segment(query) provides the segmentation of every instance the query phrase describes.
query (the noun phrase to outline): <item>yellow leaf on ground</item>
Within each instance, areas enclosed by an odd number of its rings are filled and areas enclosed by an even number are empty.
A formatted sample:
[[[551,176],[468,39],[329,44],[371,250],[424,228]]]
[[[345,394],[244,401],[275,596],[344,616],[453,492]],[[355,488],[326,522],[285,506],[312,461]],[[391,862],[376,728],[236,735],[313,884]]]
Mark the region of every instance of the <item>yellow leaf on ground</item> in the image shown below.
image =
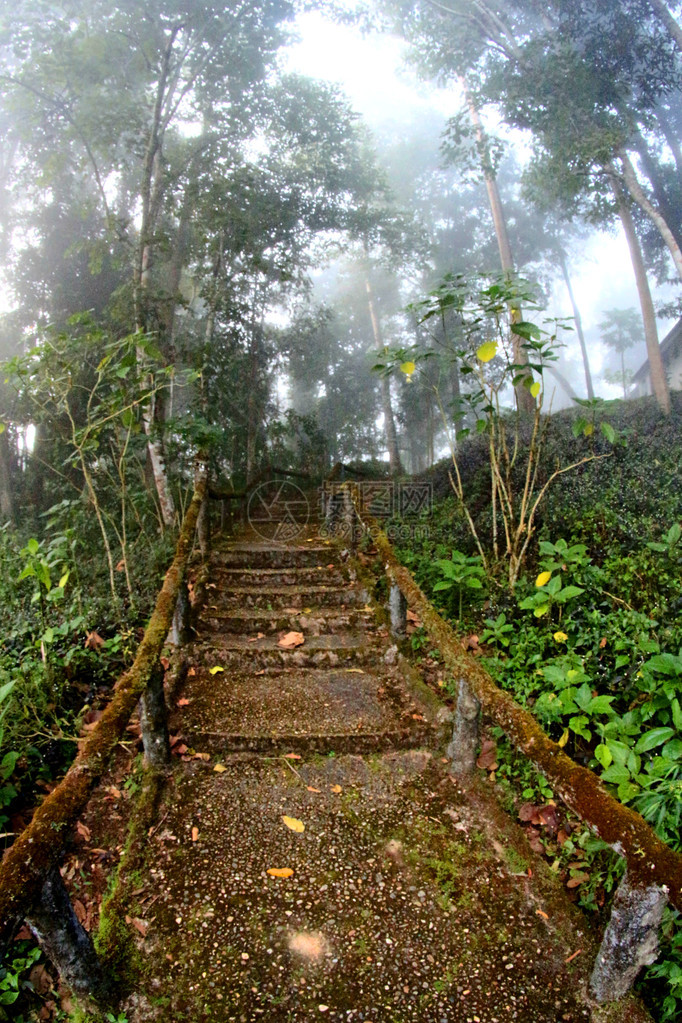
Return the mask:
[[[312,786],[308,785],[307,788],[308,791],[316,793],[320,793],[322,791]]]
[[[199,835],[199,831],[198,827],[194,826],[191,830],[191,836],[192,842],[196,842],[198,839]]]
[[[279,647],[285,649],[292,649],[301,645],[304,643],[305,639],[303,633],[293,631],[285,634],[279,639],[278,644]]]
[[[297,819],[284,815],[282,817],[283,823],[291,830],[297,833],[303,833],[305,830],[305,826],[303,822]]]
[[[558,745],[562,748],[567,744],[569,737],[569,730],[565,728],[562,734],[558,741]]]
[[[364,674],[364,670],[357,668],[346,668],[345,670],[350,673],[355,673]]]
[[[214,772],[218,773],[222,773],[226,771],[227,771],[227,769],[225,765],[218,763],[214,766]]]
[[[213,667],[209,669],[209,673],[212,675],[225,671],[224,667],[220,666],[213,666]]]
[[[330,785],[330,790],[335,793],[337,793],[337,794],[342,792],[342,788],[340,785],[336,784],[331,786]]]
[[[291,877],[294,873],[293,869],[289,868],[268,868],[267,871],[268,874],[274,877],[281,878],[286,878]]]

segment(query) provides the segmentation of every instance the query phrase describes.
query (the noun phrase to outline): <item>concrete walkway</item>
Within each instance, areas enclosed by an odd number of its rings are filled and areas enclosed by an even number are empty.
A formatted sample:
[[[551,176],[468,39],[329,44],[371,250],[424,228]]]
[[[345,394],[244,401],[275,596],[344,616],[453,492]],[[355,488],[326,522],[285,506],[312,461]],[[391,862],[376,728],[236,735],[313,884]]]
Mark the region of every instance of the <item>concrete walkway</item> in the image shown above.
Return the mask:
[[[364,1023],[474,1023],[646,1019],[636,1008],[595,1010],[585,992],[596,949],[581,918],[545,865],[527,846],[522,832],[499,809],[484,783],[464,790],[450,777],[442,754],[444,737],[431,703],[407,682],[387,632],[331,546],[308,528],[284,543],[250,536],[216,549],[188,679],[172,723],[180,757],[147,844],[145,863],[132,891],[131,917],[144,919],[146,935],[136,934],[146,981],[124,1008],[131,1023],[150,1021],[356,1021]],[[287,633],[300,633],[304,642],[288,649],[280,644]]]

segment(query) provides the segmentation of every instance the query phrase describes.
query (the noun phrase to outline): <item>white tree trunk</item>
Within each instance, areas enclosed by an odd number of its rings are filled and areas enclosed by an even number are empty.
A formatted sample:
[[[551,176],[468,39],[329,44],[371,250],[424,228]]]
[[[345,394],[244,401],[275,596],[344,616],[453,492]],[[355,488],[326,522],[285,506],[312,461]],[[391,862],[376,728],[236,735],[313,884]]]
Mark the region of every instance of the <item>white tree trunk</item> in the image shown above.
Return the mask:
[[[619,156],[623,167],[623,179],[633,199],[650,218],[657,228],[670,252],[678,274],[682,281],[682,252],[671,230],[662,214],[653,204],[645,194],[637,177],[634,167],[626,152],[621,152]]]

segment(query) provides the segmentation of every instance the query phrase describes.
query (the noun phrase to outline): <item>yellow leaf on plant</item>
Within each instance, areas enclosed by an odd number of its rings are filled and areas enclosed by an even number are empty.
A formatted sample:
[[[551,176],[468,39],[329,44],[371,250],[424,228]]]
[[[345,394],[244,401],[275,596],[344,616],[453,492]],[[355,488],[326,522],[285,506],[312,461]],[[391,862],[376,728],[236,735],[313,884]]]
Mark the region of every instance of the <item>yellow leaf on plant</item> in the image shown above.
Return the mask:
[[[535,583],[536,587],[543,587],[548,583],[551,578],[551,572],[546,571],[539,574],[537,578]]]
[[[411,361],[407,361],[400,364],[400,369],[407,377],[409,381],[416,368],[415,363]]]
[[[291,830],[297,833],[303,833],[305,830],[305,826],[303,822],[297,819],[284,815],[282,817],[283,823]]]
[[[209,669],[209,674],[214,675],[218,673],[223,672],[225,671],[224,667],[220,666],[213,666],[213,667]]]
[[[561,631],[557,631],[553,636],[554,640],[557,642],[566,642],[568,638],[567,634]]]
[[[569,736],[569,730],[564,728],[562,735],[558,741],[558,745],[562,748],[567,744]]]
[[[541,389],[541,385],[539,381],[534,381],[531,385],[529,389],[531,394],[536,399],[539,393]]]
[[[533,613],[536,618],[539,618],[543,616],[547,613],[549,608],[548,604],[544,604],[535,608]]]
[[[493,341],[488,341],[481,345],[476,352],[477,357],[480,361],[485,363],[491,361],[497,353],[497,344]]]
[[[268,868],[267,873],[271,876],[279,878],[286,878],[291,877],[294,873],[293,869],[289,868]]]
[[[213,769],[215,773],[224,773],[227,769],[225,765],[219,763],[214,766],[214,769]]]
[[[594,425],[590,423],[585,426],[583,430],[583,434],[587,437],[592,435],[594,432]]]

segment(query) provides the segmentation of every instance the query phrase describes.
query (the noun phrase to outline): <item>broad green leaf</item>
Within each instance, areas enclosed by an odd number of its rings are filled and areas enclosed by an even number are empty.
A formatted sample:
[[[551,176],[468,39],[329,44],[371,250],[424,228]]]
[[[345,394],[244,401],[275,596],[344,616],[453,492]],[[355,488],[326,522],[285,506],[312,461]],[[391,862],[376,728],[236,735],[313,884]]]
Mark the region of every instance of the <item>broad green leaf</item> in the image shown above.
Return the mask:
[[[665,727],[660,727],[651,730],[643,734],[634,746],[636,752],[646,752],[666,742],[674,736],[675,732],[673,728]]]
[[[609,423],[603,422],[600,425],[601,432],[609,443],[614,444],[616,438],[615,431]]]
[[[633,783],[628,781],[624,781],[619,784],[617,789],[618,797],[621,802],[626,803],[633,798],[638,795],[640,791],[640,787]]]
[[[626,767],[614,764],[612,764],[601,775],[602,779],[613,784],[621,784],[630,780],[630,773]]]
[[[594,755],[597,760],[604,768],[608,768],[612,764],[613,758],[608,746],[602,743],[597,746],[594,751]]]

